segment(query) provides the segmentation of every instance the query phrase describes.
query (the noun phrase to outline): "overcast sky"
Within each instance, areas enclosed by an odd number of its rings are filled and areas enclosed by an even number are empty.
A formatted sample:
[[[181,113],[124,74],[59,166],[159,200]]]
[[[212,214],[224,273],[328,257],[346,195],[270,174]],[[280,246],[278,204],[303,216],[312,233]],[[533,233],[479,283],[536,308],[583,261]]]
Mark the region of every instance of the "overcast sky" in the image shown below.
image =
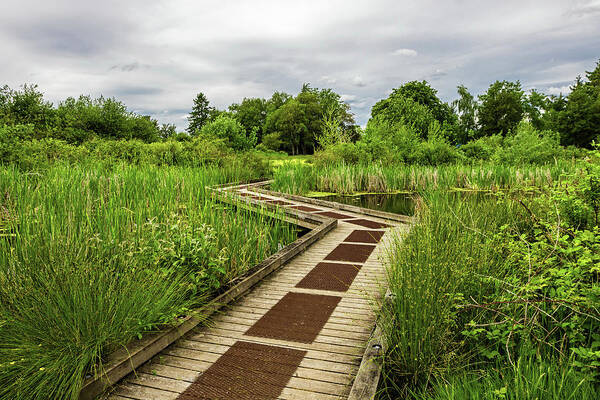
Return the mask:
[[[126,103],[130,110],[151,115],[160,121],[174,123],[183,130],[195,94],[202,90],[216,107],[223,108],[246,97],[268,97],[276,90],[296,94],[304,81],[315,87],[335,89],[350,104],[360,124],[365,123],[375,102],[406,81],[427,79],[446,102],[454,99],[457,84],[465,84],[473,93],[480,94],[495,80],[520,80],[526,89],[535,88],[554,94],[566,91],[576,76],[592,69],[600,56],[600,0],[423,0],[417,1],[339,0],[237,0],[208,1],[68,0],[0,0],[0,83],[15,87],[25,83],[37,83],[50,101],[56,102],[80,94],[113,96]]]

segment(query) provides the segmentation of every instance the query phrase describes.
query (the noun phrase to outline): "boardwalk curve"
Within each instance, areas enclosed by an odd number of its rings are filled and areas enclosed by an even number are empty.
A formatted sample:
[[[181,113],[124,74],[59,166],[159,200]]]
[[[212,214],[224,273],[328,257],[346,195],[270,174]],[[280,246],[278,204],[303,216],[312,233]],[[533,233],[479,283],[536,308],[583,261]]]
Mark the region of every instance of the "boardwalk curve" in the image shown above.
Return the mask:
[[[347,399],[375,325],[373,300],[381,297],[385,274],[381,259],[392,230],[405,230],[407,225],[362,212],[350,206],[341,210],[327,203],[265,191],[251,185],[218,188],[244,202],[269,204],[323,217],[337,219],[337,226],[319,240],[262,281],[246,295],[215,315],[207,326],[196,327],[120,382],[106,398],[113,400],[224,399]]]

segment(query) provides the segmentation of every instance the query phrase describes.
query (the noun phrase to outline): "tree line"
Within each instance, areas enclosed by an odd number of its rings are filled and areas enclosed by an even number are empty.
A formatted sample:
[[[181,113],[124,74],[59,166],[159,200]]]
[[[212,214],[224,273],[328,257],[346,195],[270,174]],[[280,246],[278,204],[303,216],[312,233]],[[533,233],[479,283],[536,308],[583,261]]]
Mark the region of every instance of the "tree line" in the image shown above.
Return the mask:
[[[178,132],[174,124],[161,124],[149,116],[128,111],[126,105],[113,98],[83,96],[66,99],[55,106],[44,99],[43,94],[36,85],[24,85],[16,90],[6,86],[0,88],[0,127],[24,126],[19,132],[22,138],[55,138],[77,145],[94,138],[107,139],[134,140],[150,143],[168,140],[185,141],[198,137],[223,139],[235,150],[257,149],[283,151],[292,154],[310,154],[327,143],[338,141],[356,142],[367,133],[357,126],[349,105],[331,89],[320,89],[304,84],[296,96],[277,91],[269,98],[246,98],[222,111],[213,107],[204,93],[200,92],[194,99],[186,132]],[[377,102],[372,109],[368,125],[388,124],[394,130],[409,129],[426,141],[433,131],[455,146],[460,146],[482,138],[498,135],[505,137],[513,133],[521,121],[527,121],[537,130],[557,134],[561,145],[588,148],[600,137],[600,61],[595,69],[576,79],[568,96],[547,95],[537,90],[526,92],[520,82],[498,81],[491,84],[486,92],[476,97],[464,86],[457,86],[457,100],[447,103],[439,98],[436,90],[425,81],[412,81],[399,86],[388,97]]]

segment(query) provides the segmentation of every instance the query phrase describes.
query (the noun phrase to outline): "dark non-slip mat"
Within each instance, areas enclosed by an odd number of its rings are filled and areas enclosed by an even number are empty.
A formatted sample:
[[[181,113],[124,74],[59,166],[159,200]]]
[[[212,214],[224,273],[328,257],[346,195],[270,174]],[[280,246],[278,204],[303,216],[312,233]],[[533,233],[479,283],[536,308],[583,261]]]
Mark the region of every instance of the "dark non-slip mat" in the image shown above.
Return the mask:
[[[266,201],[273,200],[262,196],[252,196],[252,199],[262,201]]]
[[[325,212],[320,212],[316,214],[321,215],[336,219],[347,219],[354,218],[354,217],[338,213],[329,211],[323,211]]]
[[[349,242],[372,243],[378,243],[381,239],[385,232],[385,231],[358,230],[357,230],[354,230],[343,242]]]
[[[365,227],[373,229],[377,229],[390,227],[390,225],[370,220],[364,219],[356,219],[354,220],[349,220],[344,222],[346,222]]]
[[[277,399],[297,369],[300,363],[306,354],[306,351],[285,348],[242,341],[237,341],[189,387],[177,398],[181,400],[223,400],[238,399],[242,400],[267,399]]]
[[[338,291],[342,292],[347,291],[358,273],[360,269],[360,265],[345,264],[337,263],[327,263],[323,262],[318,264],[295,286],[299,288]]]
[[[246,331],[245,335],[305,343],[312,343],[319,333],[342,298],[335,296],[319,295],[289,292],[252,326]]]
[[[364,263],[376,247],[373,245],[351,244],[342,243],[337,246],[333,251],[326,256],[325,260],[336,261],[344,261],[351,262]]]
[[[295,205],[297,206],[292,206],[289,208],[293,208],[301,211],[308,212],[320,211],[320,209],[318,209],[306,206],[300,205]]]
[[[287,201],[277,200],[268,200],[267,202],[271,204],[280,205],[290,205],[293,203],[285,202]]]

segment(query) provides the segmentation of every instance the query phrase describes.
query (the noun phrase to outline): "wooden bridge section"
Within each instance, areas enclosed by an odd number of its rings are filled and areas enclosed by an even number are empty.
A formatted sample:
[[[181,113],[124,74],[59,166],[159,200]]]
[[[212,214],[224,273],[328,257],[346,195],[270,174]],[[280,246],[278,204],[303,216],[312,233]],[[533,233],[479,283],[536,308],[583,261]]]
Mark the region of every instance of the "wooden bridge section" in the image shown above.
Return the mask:
[[[368,215],[312,204],[297,197],[291,199],[254,191],[251,187],[242,186],[237,188],[222,188],[242,200],[255,203],[261,202],[338,220],[337,226],[309,248],[262,281],[244,297],[221,310],[204,326],[195,328],[120,382],[107,397],[114,400],[135,399],[139,400],[196,399],[346,399],[349,394],[375,323],[374,300],[383,295],[385,274],[382,262],[385,247],[391,238],[390,231],[407,229],[404,224]]]

